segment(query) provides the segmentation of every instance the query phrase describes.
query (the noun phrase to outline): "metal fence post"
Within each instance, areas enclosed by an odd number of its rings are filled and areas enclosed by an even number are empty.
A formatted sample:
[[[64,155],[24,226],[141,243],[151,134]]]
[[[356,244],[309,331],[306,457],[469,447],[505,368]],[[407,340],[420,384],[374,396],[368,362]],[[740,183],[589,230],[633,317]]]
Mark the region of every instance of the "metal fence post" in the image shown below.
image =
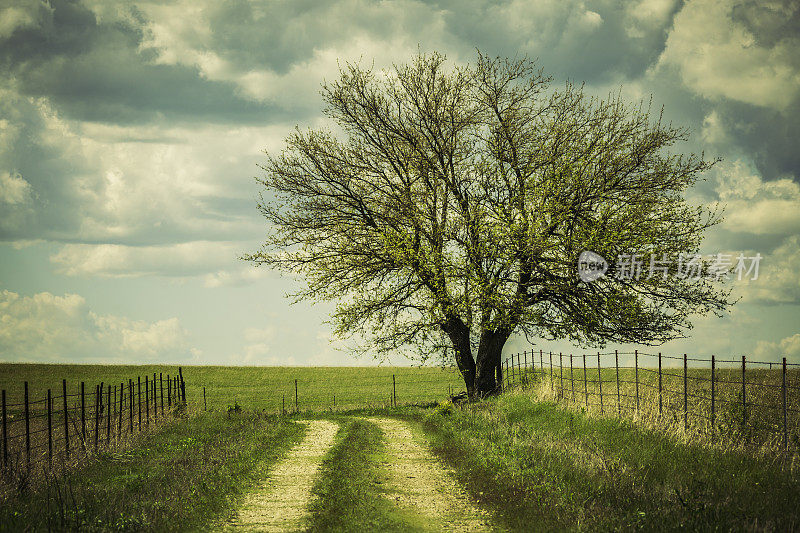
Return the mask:
[[[24,383],[24,407],[25,429],[25,437],[26,457],[26,461],[27,469],[30,470],[30,425],[29,400],[28,383],[26,380]]]
[[[683,366],[684,390],[684,429],[688,430],[688,375],[687,360],[687,354],[684,354],[683,362]]]
[[[617,399],[618,415],[621,415],[621,401],[620,386],[619,371],[618,350],[615,350],[615,363],[616,379]]]
[[[67,392],[66,379],[62,379],[63,410],[64,426],[65,455],[65,460],[68,460],[70,455],[69,438],[68,410],[67,397]]]
[[[588,411],[589,406],[588,383],[587,378],[586,357],[586,353],[582,354],[583,360],[583,367],[584,383],[585,399],[585,403]]]
[[[636,413],[638,416],[640,405],[639,395],[638,360],[638,348],[635,352],[635,384],[636,406]]]
[[[742,397],[743,419],[743,426],[746,426],[747,422],[746,392],[746,358],[743,354],[742,359]]]
[[[715,406],[716,399],[715,388],[715,357],[712,353],[711,362],[711,416],[710,420],[711,428],[711,439],[713,443],[714,437],[714,431],[716,411]]]
[[[52,428],[52,398],[51,389],[48,389],[47,394],[47,412],[48,434],[48,465],[51,470],[52,468],[53,441]]]
[[[659,416],[661,416],[663,412],[663,397],[662,374],[662,355],[660,351],[658,354],[658,383],[659,405]]]
[[[787,413],[787,395],[786,382],[787,366],[786,357],[783,357],[782,364],[782,396],[783,418],[783,437],[784,447],[788,452],[788,436]]]

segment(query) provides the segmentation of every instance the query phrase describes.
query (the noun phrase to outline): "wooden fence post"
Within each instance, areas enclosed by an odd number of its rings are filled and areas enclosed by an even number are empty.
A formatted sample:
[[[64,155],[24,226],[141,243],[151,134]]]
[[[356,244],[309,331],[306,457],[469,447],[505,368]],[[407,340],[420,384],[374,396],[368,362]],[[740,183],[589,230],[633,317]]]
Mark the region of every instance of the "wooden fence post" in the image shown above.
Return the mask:
[[[95,419],[94,442],[94,447],[96,451],[98,447],[99,422],[101,414],[101,402],[102,394],[101,385],[96,385],[95,404]]]
[[[299,408],[298,385],[298,380],[296,379],[294,380],[295,388],[295,412],[297,413]]]
[[[716,416],[715,409],[715,357],[712,353],[711,362],[711,416],[710,420],[711,428],[711,437],[712,443],[714,440],[714,436],[715,414]]]
[[[575,400],[574,377],[573,355],[574,354],[570,353],[570,372],[571,392],[571,401],[574,402]]]
[[[636,413],[638,416],[640,405],[639,394],[638,363],[638,348],[635,352],[635,385],[636,407]]]
[[[122,427],[123,413],[124,391],[124,382],[120,382],[119,392],[119,414],[117,432],[118,441],[122,438]]]
[[[782,396],[783,418],[783,437],[784,447],[787,452],[788,450],[788,436],[787,413],[787,397],[786,380],[787,366],[786,357],[783,357],[782,364]]]
[[[131,378],[129,378],[128,382],[129,388],[128,386],[129,396],[128,394],[129,402],[129,432],[132,436],[134,429],[133,415],[134,409],[134,389],[133,382]]]
[[[688,430],[688,375],[687,354],[684,354],[683,362],[683,366],[684,374],[683,372],[684,384],[684,427],[685,431]]]
[[[85,384],[82,380],[81,385],[81,426],[82,446],[85,450],[86,434],[85,421]]]
[[[51,470],[52,468],[53,441],[52,428],[52,398],[51,389],[48,389],[47,394],[47,411],[48,433],[48,465]]]
[[[618,415],[621,415],[621,401],[620,388],[619,369],[618,354],[618,350],[615,350],[615,361],[616,379],[617,399]]]
[[[588,383],[587,378],[586,357],[586,353],[582,354],[583,360],[584,387],[585,395],[585,399],[586,409],[588,410],[589,406]]]
[[[8,464],[8,445],[7,424],[6,401],[6,391],[4,388],[2,391],[2,435],[3,457],[3,468],[7,470]]]
[[[111,414],[112,408],[115,404],[112,404],[111,393],[111,387],[110,384],[107,388],[107,433],[106,446],[109,446],[110,442],[111,434]]]
[[[662,354],[660,351],[658,354],[658,383],[659,405],[659,416],[663,415],[663,396],[662,373]]]
[[[65,453],[65,461],[69,459],[70,454],[69,439],[68,409],[67,396],[67,392],[66,379],[62,379],[63,412],[64,424],[64,431]]]
[[[24,383],[24,406],[25,428],[26,461],[28,472],[30,469],[30,428],[29,423],[30,419],[29,406],[29,400],[28,383],[26,380]]]
[[[396,385],[395,376],[393,373],[392,377],[393,385],[393,397],[394,407],[397,407],[396,396]]]
[[[747,422],[746,392],[746,358],[743,354],[742,359],[742,397],[743,419],[743,426],[746,426]]]
[[[138,428],[141,432],[142,424],[142,416],[141,393],[141,377],[137,375],[137,396],[138,418]]]
[[[597,354],[598,368],[598,384],[599,388],[600,408],[600,413],[603,414],[603,403],[602,380],[601,363],[599,350]]]

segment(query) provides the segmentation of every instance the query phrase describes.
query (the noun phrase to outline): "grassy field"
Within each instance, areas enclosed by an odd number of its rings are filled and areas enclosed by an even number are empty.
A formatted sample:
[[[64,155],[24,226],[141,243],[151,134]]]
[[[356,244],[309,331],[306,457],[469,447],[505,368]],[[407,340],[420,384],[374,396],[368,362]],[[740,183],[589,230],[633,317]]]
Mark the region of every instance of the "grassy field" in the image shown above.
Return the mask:
[[[186,392],[188,404],[203,408],[203,387],[206,387],[206,401],[209,409],[224,409],[237,403],[243,407],[277,412],[281,408],[285,399],[287,409],[294,409],[296,379],[298,384],[298,401],[300,410],[333,408],[335,394],[336,408],[349,408],[372,405],[381,406],[388,403],[393,393],[393,374],[398,403],[423,403],[447,398],[449,387],[455,392],[465,388],[460,376],[456,371],[432,367],[252,367],[186,366],[182,368],[187,388]],[[47,389],[51,388],[54,394],[60,394],[63,379],[67,380],[69,393],[80,391],[80,382],[85,380],[87,389],[93,391],[96,383],[117,384],[148,375],[159,374],[175,376],[179,367],[172,366],[11,364],[0,363],[0,389],[5,389],[10,403],[18,403],[22,400],[24,382],[28,380],[30,400],[40,400],[46,397]]]
[[[154,433],[143,435],[124,450],[102,452],[84,466],[50,478],[36,488],[6,497],[0,506],[0,531],[80,530],[85,531],[153,531],[198,530],[223,521],[234,513],[245,490],[266,471],[280,454],[301,439],[303,428],[284,419],[251,413],[226,414],[220,413],[203,413],[188,419],[177,419]]]
[[[542,399],[562,402],[576,409],[636,419],[638,423],[689,439],[712,441],[728,446],[765,446],[775,449],[784,447],[783,375],[779,365],[771,370],[759,367],[747,370],[743,395],[741,368],[716,368],[713,407],[711,399],[711,370],[706,368],[688,367],[684,384],[683,367],[662,367],[660,388],[658,368],[640,367],[637,373],[634,368],[620,367],[618,382],[615,368],[587,367],[585,375],[582,361],[576,358],[574,367],[570,370],[567,358],[564,369],[554,368],[551,379],[550,368],[523,371],[516,369],[506,374],[511,387],[528,387],[536,389]],[[786,373],[786,438],[789,449],[800,450],[800,370],[792,368]]]
[[[699,530],[736,530],[791,531],[800,529],[800,472],[796,457],[725,449],[686,441],[673,435],[639,426],[631,421],[582,413],[553,402],[542,402],[533,393],[517,391],[461,409],[445,406],[426,412],[411,412],[407,415],[422,422],[435,452],[454,468],[459,479],[474,497],[488,505],[511,531]]]

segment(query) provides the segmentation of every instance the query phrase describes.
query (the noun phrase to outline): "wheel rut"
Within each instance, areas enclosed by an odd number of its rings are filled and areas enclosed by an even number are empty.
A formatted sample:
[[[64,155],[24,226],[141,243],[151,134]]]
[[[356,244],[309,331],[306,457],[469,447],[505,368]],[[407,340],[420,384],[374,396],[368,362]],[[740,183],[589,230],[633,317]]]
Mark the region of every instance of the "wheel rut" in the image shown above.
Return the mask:
[[[475,504],[454,477],[415,436],[410,425],[404,421],[388,418],[366,418],[370,422],[377,425],[383,431],[386,442],[386,461],[382,466],[386,476],[387,496],[395,501],[397,505],[419,514],[438,526],[436,530],[458,532],[471,532],[494,531],[489,515]]]
[[[308,430],[302,441],[288,452],[286,456],[274,466],[265,480],[247,496],[236,518],[225,526],[225,531],[297,531],[303,528],[311,495],[311,490],[324,457],[333,444],[335,436],[339,428],[338,424],[324,420],[313,420],[300,422],[308,425]]]

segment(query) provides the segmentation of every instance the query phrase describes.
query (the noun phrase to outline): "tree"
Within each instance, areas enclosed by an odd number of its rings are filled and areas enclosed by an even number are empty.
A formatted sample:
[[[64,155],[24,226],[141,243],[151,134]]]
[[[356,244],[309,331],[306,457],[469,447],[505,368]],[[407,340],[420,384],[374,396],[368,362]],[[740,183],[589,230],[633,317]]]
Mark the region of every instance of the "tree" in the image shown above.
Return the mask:
[[[479,54],[475,66],[448,66],[441,54],[416,56],[411,62],[380,73],[349,63],[336,81],[322,86],[326,115],[339,129],[294,130],[281,154],[268,156],[260,181],[274,197],[258,204],[271,226],[263,248],[244,258],[304,276],[307,285],[296,297],[338,301],[332,320],[339,335],[357,333],[370,339],[377,354],[412,345],[421,358],[444,350],[454,358],[471,397],[494,392],[503,346],[513,333],[599,345],[610,341],[655,344],[686,334],[692,313],[722,312],[730,296],[711,279],[692,280],[680,277],[674,264],[661,276],[621,279],[608,276],[586,283],[579,278],[577,258],[586,249],[610,259],[634,251],[672,255],[697,252],[705,230],[720,220],[716,213],[689,206],[682,195],[712,163],[700,156],[671,154],[667,150],[689,133],[652,117],[649,107],[624,105],[619,96],[605,101],[588,98],[579,86],[550,91],[548,78],[529,60],[492,59]]]

